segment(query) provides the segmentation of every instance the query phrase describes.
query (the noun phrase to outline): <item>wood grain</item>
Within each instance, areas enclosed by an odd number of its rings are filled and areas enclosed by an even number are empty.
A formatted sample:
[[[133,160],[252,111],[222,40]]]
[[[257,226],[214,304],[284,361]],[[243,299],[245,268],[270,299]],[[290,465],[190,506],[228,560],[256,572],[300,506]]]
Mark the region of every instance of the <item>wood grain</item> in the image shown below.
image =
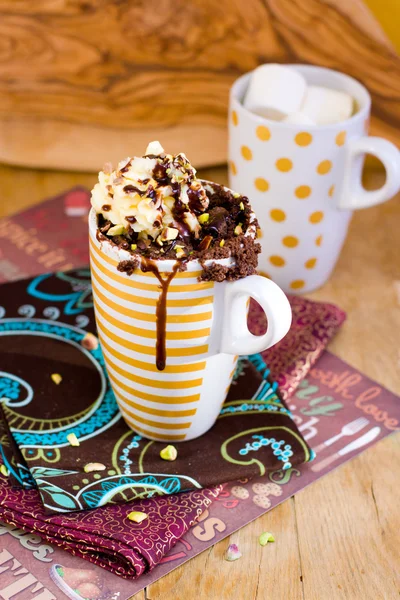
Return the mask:
[[[0,160],[14,164],[66,169],[96,170],[108,159],[115,161],[128,154],[141,154],[150,139],[160,138],[172,153],[183,148],[197,166],[216,164],[226,161],[226,123],[229,88],[236,77],[263,62],[310,62],[339,69],[357,77],[370,88],[379,125],[385,124],[387,137],[393,139],[400,120],[400,59],[361,0],[219,0],[100,0],[0,0]]]
[[[396,433],[302,491],[275,509],[169,574],[132,598],[136,600],[230,600],[234,597],[245,600],[392,600],[400,595],[400,560],[399,545],[400,515],[398,507],[398,467],[400,456],[400,435]],[[400,351],[398,339],[400,328],[400,239],[397,225],[400,220],[400,194],[386,204],[355,213],[347,240],[338,264],[329,282],[308,297],[334,302],[347,311],[348,319],[330,346],[330,350],[394,392],[400,394]],[[0,165],[0,217],[17,211],[76,184],[92,186],[94,178],[92,174],[27,170]],[[235,563],[227,563],[222,559],[228,544],[239,542],[244,557]],[[200,170],[200,176],[223,183],[227,182],[226,168]],[[364,179],[368,188],[379,187],[384,179],[383,172],[370,170]],[[257,537],[263,530],[275,533],[276,543],[262,548],[258,546]]]
[[[289,500],[232,535],[227,539],[203,552],[199,557],[183,565],[147,588],[147,600],[168,600],[200,598],[215,599],[265,600],[270,597],[278,600],[302,598],[301,569],[297,536],[295,508],[293,500]],[[230,543],[236,543],[242,553],[242,558],[234,562],[224,561],[224,555]],[[265,531],[273,531],[277,542],[261,548],[258,542],[259,535]],[[285,580],[286,596],[272,595],[268,597],[268,590],[276,589],[277,581]]]

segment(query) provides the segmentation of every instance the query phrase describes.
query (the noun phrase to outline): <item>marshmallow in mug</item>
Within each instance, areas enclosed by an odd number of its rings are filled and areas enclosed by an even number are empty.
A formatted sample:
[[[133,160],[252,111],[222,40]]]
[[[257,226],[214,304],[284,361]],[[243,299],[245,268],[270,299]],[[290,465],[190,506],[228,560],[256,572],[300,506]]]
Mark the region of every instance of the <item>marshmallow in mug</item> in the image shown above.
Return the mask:
[[[353,98],[344,92],[320,86],[307,86],[306,80],[299,72],[289,67],[277,64],[266,64],[254,69],[244,100],[244,107],[254,113],[269,119],[295,124],[314,125],[323,125],[340,122],[349,118],[353,111]]]
[[[344,92],[320,86],[308,86],[304,101],[301,110],[302,114],[314,121],[318,125],[324,125],[341,122],[346,120],[353,114],[353,98]]]
[[[253,71],[244,101],[245,108],[254,113],[269,119],[276,120],[282,120],[290,114],[300,111],[300,108],[304,99],[307,84],[305,78],[295,70],[276,64],[265,64],[258,67]]]
[[[316,125],[315,121],[312,120],[309,116],[302,112],[296,112],[290,114],[282,120],[282,122],[291,124],[306,125]]]

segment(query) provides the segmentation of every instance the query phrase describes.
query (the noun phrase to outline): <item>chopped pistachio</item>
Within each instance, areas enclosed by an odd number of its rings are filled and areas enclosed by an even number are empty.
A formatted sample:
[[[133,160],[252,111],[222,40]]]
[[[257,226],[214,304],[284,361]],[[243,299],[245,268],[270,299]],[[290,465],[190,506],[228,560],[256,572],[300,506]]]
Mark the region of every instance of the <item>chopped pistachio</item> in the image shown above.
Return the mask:
[[[240,559],[242,555],[237,545],[235,544],[231,544],[228,548],[225,555],[225,560],[232,562],[233,561]]]
[[[76,447],[80,446],[80,443],[74,432],[71,433],[67,435],[67,439],[70,445],[74,447]]]
[[[162,241],[171,241],[175,239],[176,239],[179,234],[179,230],[175,228],[169,227],[167,227],[163,229],[163,230],[159,237],[160,237]]]
[[[181,258],[186,255],[185,251],[183,246],[176,245],[175,248],[176,256],[177,258]]]
[[[239,235],[243,233],[242,227],[240,223],[239,225],[236,226],[234,230],[234,234],[238,236]]]
[[[5,465],[3,464],[1,464],[0,468],[0,472],[3,476],[8,477],[9,473],[9,471]]]
[[[134,251],[137,249],[137,244],[131,244],[131,250]]]
[[[178,229],[177,229],[170,227],[165,227],[159,236],[157,237],[156,242],[161,246],[162,246],[164,242],[175,240],[178,237],[179,233]]]
[[[209,221],[209,213],[204,213],[198,217],[198,219],[199,223],[203,225]]]
[[[146,513],[145,513],[137,511],[133,511],[129,513],[128,512],[127,518],[132,521],[136,523],[140,523],[149,517],[148,516]]]
[[[61,375],[57,373],[53,373],[52,375],[51,373],[51,378],[53,382],[57,385],[59,385],[60,384],[62,380],[62,376]]]
[[[239,206],[240,210],[244,211],[242,210],[244,210],[244,206],[243,202],[240,202]]]
[[[172,461],[176,460],[178,453],[176,448],[172,445],[168,445],[160,451],[160,457],[164,460],[168,461]]]
[[[219,244],[220,247],[223,247],[225,245],[225,241],[226,240],[222,239]]]
[[[112,227],[107,231],[107,236],[112,236],[123,235],[125,232],[125,228],[121,225],[116,225]]]
[[[235,198],[239,198],[240,196],[240,194],[235,192],[234,194],[233,192],[233,197]]]
[[[84,335],[81,341],[81,344],[85,349],[90,350],[96,350],[98,347],[99,342],[97,337],[91,333],[89,332]]]
[[[93,462],[94,463],[89,463],[84,466],[84,472],[87,473],[95,471],[102,471],[106,469],[106,467],[105,465],[101,463],[97,463]]]
[[[106,174],[111,174],[113,170],[113,167],[111,162],[106,162],[103,167],[103,172]]]
[[[259,543],[261,546],[265,546],[266,545],[270,542],[270,543],[275,542],[275,539],[273,535],[272,534],[268,532],[263,532],[259,537]]]

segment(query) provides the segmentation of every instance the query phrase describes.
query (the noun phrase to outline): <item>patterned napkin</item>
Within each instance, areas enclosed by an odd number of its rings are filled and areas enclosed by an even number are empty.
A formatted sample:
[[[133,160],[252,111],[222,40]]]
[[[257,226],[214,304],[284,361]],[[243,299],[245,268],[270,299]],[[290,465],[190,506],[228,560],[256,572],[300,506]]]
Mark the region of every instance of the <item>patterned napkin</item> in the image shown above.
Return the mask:
[[[63,273],[7,284],[2,287],[3,318],[0,322],[0,333],[3,343],[0,347],[2,403],[4,428],[10,439],[11,461],[4,453],[4,460],[14,479],[27,487],[36,485],[47,513],[64,512],[95,508],[110,503],[116,503],[198,489],[241,478],[262,475],[269,470],[286,469],[310,460],[311,452],[277,393],[277,384],[268,378],[269,372],[260,354],[239,362],[230,392],[216,425],[203,437],[177,445],[179,458],[171,463],[160,458],[160,451],[166,444],[149,441],[128,428],[119,413],[110,384],[106,375],[100,346],[89,351],[81,345],[87,329],[94,331],[95,322],[90,300],[90,287],[84,270],[73,273]],[[87,472],[86,466],[91,463],[99,463],[104,469]],[[68,437],[73,432],[80,446],[71,445]]]
[[[41,487],[50,487],[54,498],[54,485],[61,490],[61,500],[65,495],[64,487],[70,476],[54,472],[72,470],[64,461],[64,452],[79,450],[80,456],[72,455],[75,471],[77,462],[94,458],[93,453],[86,457],[86,449],[97,424],[87,418],[97,413],[92,397],[88,399],[89,410],[81,416],[84,426],[80,447],[35,445],[29,436],[43,435],[48,443],[48,436],[67,431],[70,424],[76,422],[75,395],[93,386],[93,370],[102,370],[82,362],[80,342],[86,330],[94,330],[88,273],[82,270],[65,274],[48,275],[2,287],[0,314],[0,335],[4,337],[0,352],[3,371],[0,375],[0,398],[7,417],[0,425],[1,473],[10,473],[8,478],[0,475],[0,519],[37,533],[50,542],[125,577],[136,577],[154,567],[219,493],[220,488],[198,490],[182,494],[142,499],[142,493],[155,494],[153,479],[133,485],[125,471],[136,467],[150,469],[155,460],[160,465],[154,442],[144,453],[141,463],[136,444],[144,442],[125,428],[125,451],[115,453],[120,476],[129,486],[119,493],[113,484],[113,473],[108,477],[111,484],[91,475],[89,483],[80,482],[89,491],[102,491],[87,496],[86,506],[97,506],[104,491],[111,492],[111,502],[126,501],[92,510],[47,516],[37,490],[11,487],[12,473],[19,485],[28,488],[36,483],[31,474],[36,468],[43,469],[36,482],[45,499],[52,495]],[[241,473],[257,474],[266,468],[285,465],[309,458],[309,451],[289,419],[286,408],[276,394],[276,385],[270,379],[263,360],[259,356],[241,362],[229,399],[215,428],[198,442],[197,450],[193,448],[190,460],[196,460],[199,480],[212,475],[202,467],[214,458],[214,431],[232,421],[233,415],[240,415],[234,422],[250,417],[261,429],[265,416],[269,423],[288,423],[295,451],[291,457],[289,448],[276,448],[271,462],[271,432],[244,433],[242,426],[236,439],[224,439],[224,449],[228,460],[220,458],[217,480],[236,478]],[[271,364],[273,377],[281,381],[284,395],[294,389],[344,320],[344,314],[335,307],[296,298],[291,298],[294,318],[291,331],[277,349],[277,357],[269,351],[263,354]],[[110,408],[102,407],[99,417],[100,427],[109,436],[114,428],[124,424]],[[262,313],[255,304],[251,310],[250,325],[255,334],[265,327]],[[134,509],[148,513],[146,527],[127,520],[127,514]],[[174,473],[163,471],[163,487],[171,479],[182,490],[180,478]],[[51,379],[51,374],[62,370],[65,375],[58,387]],[[163,463],[163,468],[181,467],[184,456],[182,452],[176,463]],[[45,415],[38,423],[28,415],[38,409]],[[77,496],[80,492],[67,482],[68,493]],[[92,446],[96,455],[105,438]],[[71,366],[75,375],[71,380],[67,377]],[[251,395],[252,402],[242,402]],[[218,438],[217,450],[222,446]],[[251,392],[244,395],[243,388]],[[286,370],[279,372],[283,364]]]
[[[125,578],[136,578],[154,568],[196,521],[202,513],[218,495],[221,488],[207,489],[150,499],[138,499],[132,503],[109,505],[89,511],[49,516],[45,514],[40,496],[36,489],[24,489],[20,487],[12,487],[5,476],[0,475],[0,520],[28,531],[35,533],[48,542]],[[147,519],[139,524],[133,522],[126,516],[133,510],[147,513]]]
[[[289,332],[280,342],[262,354],[271,371],[271,378],[278,383],[280,393],[283,399],[287,400],[306,376],[308,372],[318,359],[331,339],[336,333],[346,318],[346,314],[336,306],[328,303],[316,302],[297,296],[289,296],[292,312],[292,324]],[[265,315],[258,303],[252,302],[249,315],[249,327],[254,334],[263,334],[266,329],[266,320]]]
[[[310,460],[310,452],[277,393],[277,384],[269,377],[269,372],[260,354],[239,362],[230,393],[216,425],[204,437],[178,445],[178,459],[173,462],[161,461],[159,453],[164,444],[148,441],[127,428],[120,415],[105,371],[100,347],[87,352],[82,346],[85,330],[95,331],[89,275],[85,269],[72,272],[40,276],[31,280],[2,285],[2,306],[0,310],[1,359],[0,392],[5,432],[9,439],[8,450],[3,449],[3,459],[13,479],[28,488],[36,485],[47,513],[74,511],[165,494],[198,489],[243,477],[252,477],[280,467],[285,468]],[[340,323],[343,315],[336,308],[295,298],[292,302],[294,317],[292,329],[275,354],[269,350],[265,355],[285,393],[291,392],[310,367]],[[264,315],[257,306],[252,306],[250,318],[253,331],[262,331]],[[92,462],[104,464],[104,471],[85,472],[85,465]],[[80,443],[79,447],[71,446],[66,436],[73,432]]]

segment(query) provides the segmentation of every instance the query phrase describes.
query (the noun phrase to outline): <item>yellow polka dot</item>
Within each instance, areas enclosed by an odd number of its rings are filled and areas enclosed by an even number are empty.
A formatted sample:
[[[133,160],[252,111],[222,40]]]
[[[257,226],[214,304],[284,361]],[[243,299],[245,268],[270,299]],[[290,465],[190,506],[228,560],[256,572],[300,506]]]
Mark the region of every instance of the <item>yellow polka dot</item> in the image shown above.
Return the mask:
[[[236,111],[232,111],[232,121],[235,126],[237,126],[239,121],[238,120],[238,116]]]
[[[276,161],[276,167],[279,171],[283,172],[287,172],[291,170],[293,166],[293,164],[291,160],[287,158],[281,158]]]
[[[268,181],[261,177],[255,179],[254,184],[257,190],[261,191],[262,192],[268,191],[269,187],[269,185]]]
[[[302,147],[308,146],[312,141],[312,139],[313,139],[311,134],[307,132],[301,132],[296,135],[294,139],[296,144]]]
[[[264,271],[260,271],[262,270],[258,271],[258,274],[269,279],[271,279],[271,276],[267,273]]]
[[[317,170],[318,174],[323,175],[329,173],[332,167],[332,164],[330,160],[323,160],[322,163],[321,161],[317,167]]]
[[[323,237],[324,236],[320,235],[316,238],[315,243],[317,246],[321,246],[323,238]]]
[[[298,186],[295,190],[295,195],[300,199],[304,199],[308,197],[311,193],[311,187],[307,185],[300,185],[302,186]]]
[[[344,144],[346,140],[346,131],[342,131],[338,133],[335,139],[336,145],[340,146],[344,145]]]
[[[318,223],[323,219],[324,215],[325,214],[321,211],[314,211],[309,217],[309,221],[314,224]]]
[[[304,287],[305,285],[305,281],[303,280],[293,280],[290,284],[290,288],[293,289],[300,289]]]
[[[286,263],[285,259],[279,256],[275,255],[269,257],[269,262],[270,260],[271,264],[277,267],[283,267]]]
[[[252,152],[250,148],[246,146],[242,146],[241,149],[241,153],[244,159],[249,161],[252,160]]]
[[[230,168],[232,172],[233,175],[237,175],[237,169],[235,164],[232,160],[230,163]]]
[[[335,187],[333,184],[329,189],[329,192],[328,193],[330,197],[332,197],[334,193]]]
[[[313,269],[315,266],[317,262],[317,258],[311,258],[305,262],[305,268],[309,269]]]
[[[297,246],[299,242],[298,238],[294,236],[287,236],[283,238],[282,243],[287,247],[293,248]]]
[[[259,226],[256,231],[256,237],[257,239],[261,239],[263,237],[263,233],[261,228]]]
[[[270,139],[271,135],[269,128],[265,126],[261,126],[261,125],[256,128],[256,134],[258,138],[262,141],[267,141]]]
[[[279,222],[281,222],[285,220],[286,219],[286,215],[284,211],[280,209],[272,209],[270,212],[270,216],[272,220]]]

